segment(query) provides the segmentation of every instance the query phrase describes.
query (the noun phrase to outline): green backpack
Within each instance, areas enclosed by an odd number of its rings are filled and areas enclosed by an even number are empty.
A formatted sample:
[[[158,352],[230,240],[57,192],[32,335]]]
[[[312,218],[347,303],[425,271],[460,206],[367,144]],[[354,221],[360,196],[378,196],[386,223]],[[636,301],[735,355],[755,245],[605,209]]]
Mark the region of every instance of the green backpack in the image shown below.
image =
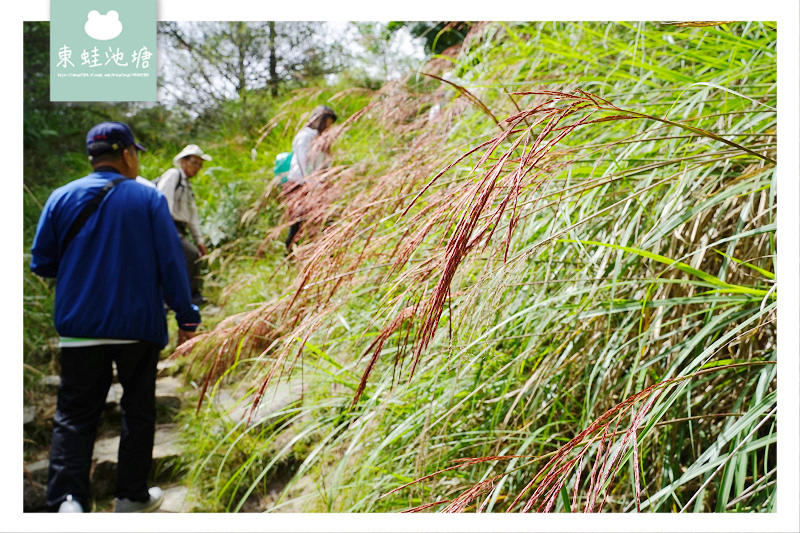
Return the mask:
[[[293,150],[289,152],[284,152],[277,154],[274,167],[274,176],[280,180],[280,183],[285,183],[287,180],[288,173],[290,169],[291,162],[293,154]]]

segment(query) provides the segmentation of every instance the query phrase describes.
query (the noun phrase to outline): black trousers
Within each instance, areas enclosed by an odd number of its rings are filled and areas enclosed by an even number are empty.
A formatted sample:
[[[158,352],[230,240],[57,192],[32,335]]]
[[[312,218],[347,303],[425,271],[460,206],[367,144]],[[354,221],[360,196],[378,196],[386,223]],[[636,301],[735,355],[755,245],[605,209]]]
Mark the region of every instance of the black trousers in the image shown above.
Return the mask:
[[[155,382],[160,349],[151,343],[138,342],[134,344],[106,345],[78,348],[63,348],[60,353],[61,377],[53,426],[46,502],[49,511],[56,511],[68,494],[81,503],[86,513],[90,510],[90,472],[93,450],[100,418],[112,380],[112,361],[116,366],[118,378],[124,390],[120,403],[122,415],[115,497],[147,502],[149,497],[147,479],[151,469],[156,416],[155,401]]]
[[[286,245],[287,250],[291,251],[291,246],[296,235],[300,228],[301,220],[290,225],[287,238],[285,242],[285,247]]]
[[[192,296],[200,295],[202,280],[200,270],[201,270],[199,261],[200,255],[199,250],[187,235],[181,235],[180,238],[185,258]]]
[[[201,267],[199,262],[200,256],[199,250],[192,240],[189,231],[185,224],[179,222],[175,222],[176,227],[179,235],[184,255],[187,268],[192,296],[196,296],[200,294],[202,286]]]

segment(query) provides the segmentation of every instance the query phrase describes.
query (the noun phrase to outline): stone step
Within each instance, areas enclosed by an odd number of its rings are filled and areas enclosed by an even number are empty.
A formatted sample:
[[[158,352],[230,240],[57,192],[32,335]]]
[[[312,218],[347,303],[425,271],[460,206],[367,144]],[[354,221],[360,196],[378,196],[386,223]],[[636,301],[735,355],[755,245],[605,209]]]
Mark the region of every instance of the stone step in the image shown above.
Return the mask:
[[[49,462],[46,458],[29,464],[25,464],[25,473],[26,477],[30,474],[31,479],[37,483],[43,484],[47,484]]]
[[[179,436],[179,429],[176,424],[162,424],[157,426],[154,439],[153,456],[153,460],[161,460],[170,458],[179,455],[182,449],[178,442]],[[98,440],[95,444],[93,456],[93,460],[99,462],[111,462],[116,463],[120,437],[114,437]]]
[[[33,512],[45,510],[46,487],[48,476],[48,471],[49,461],[46,459],[24,465],[23,504],[23,512]]]
[[[36,416],[36,406],[24,406],[23,420],[23,424],[25,425],[29,424],[35,420]]]
[[[151,476],[156,478],[157,483],[174,482],[176,471],[171,467],[178,464],[182,451],[179,441],[179,428],[171,421],[180,408],[185,387],[182,380],[175,376],[178,366],[174,359],[159,360],[156,384],[157,424],[153,453],[153,470]],[[96,501],[110,498],[115,484],[119,438],[120,402],[123,392],[122,386],[116,382],[111,385],[106,398],[106,405],[93,455],[92,480],[92,492]],[[45,510],[45,496],[49,464],[47,459],[24,464],[23,504],[25,512],[41,512]],[[48,426],[52,419],[55,406],[55,399],[60,381],[60,375],[42,376],[38,383],[52,401],[47,404],[51,408],[24,405],[23,422],[27,431],[31,426],[37,428]],[[165,512],[185,512],[186,488],[172,487],[165,494]],[[103,434],[111,437],[103,438]]]
[[[163,396],[181,396],[180,392],[183,387],[183,383],[179,378],[171,376],[164,376],[166,377],[161,377],[156,380],[156,397]]]
[[[171,376],[156,379],[156,401],[164,401],[164,398],[176,398],[180,399],[181,395],[180,390],[183,386],[183,382],[179,379]],[[121,383],[112,383],[106,396],[106,406],[117,405],[122,398],[123,389]]]
[[[93,456],[94,465],[91,473],[92,492],[96,498],[103,498],[112,494],[116,478],[118,448],[120,437],[117,436],[98,440],[95,444]],[[158,471],[158,465],[170,461],[177,460],[183,452],[179,442],[179,429],[176,424],[163,424],[157,426],[154,440],[153,453],[153,462],[154,472]]]
[[[38,383],[44,387],[57,388],[60,383],[60,376],[56,375],[50,375],[48,376],[44,376],[40,379]]]
[[[179,391],[183,386],[182,382],[179,378],[172,376],[162,376],[157,378],[156,383],[156,396],[171,396],[178,395]],[[122,385],[117,382],[113,382],[110,388],[107,397],[107,403],[117,403],[122,395]],[[60,376],[56,375],[42,377],[39,383],[44,386],[57,389],[60,383]]]
[[[255,425],[263,422],[273,414],[284,409],[301,398],[303,391],[302,380],[296,379],[288,381],[282,381],[275,385],[270,385],[270,389],[266,392],[254,412],[250,414],[251,403],[248,398],[243,400],[237,392],[233,392],[226,388],[219,391],[211,398],[211,403],[231,420],[236,423],[243,421],[250,415],[250,426]]]
[[[93,458],[93,467],[91,475],[92,490],[94,497],[98,499],[108,497],[113,493],[116,476],[118,445],[119,447],[119,436],[110,438],[100,439],[95,443]],[[25,465],[24,472],[24,484],[23,489],[24,511],[28,512],[44,510],[49,461],[46,459]],[[176,424],[164,424],[157,426],[154,440],[153,455],[154,471],[162,463],[179,458],[182,452],[182,448],[179,443],[179,429]]]
[[[188,488],[184,486],[163,487],[164,496],[164,500],[158,512],[167,513],[183,513],[191,511],[191,506],[188,500]]]
[[[158,423],[164,423],[169,422],[174,414],[180,409],[182,394],[183,382],[177,378],[168,376],[160,378],[156,381],[156,403],[158,407]],[[55,391],[53,391],[53,402],[47,402],[44,406],[24,405],[23,410],[23,426],[38,426],[49,423],[54,413],[55,405]],[[109,389],[106,399],[107,414],[112,414],[111,420],[113,425],[118,422],[113,415],[119,415],[119,403],[122,397],[123,389],[120,383],[113,383]],[[45,381],[56,389],[60,380],[59,376],[47,376]]]
[[[157,375],[159,378],[169,376],[175,374],[179,369],[179,363],[177,359],[172,357],[168,357],[160,360],[157,364]]]

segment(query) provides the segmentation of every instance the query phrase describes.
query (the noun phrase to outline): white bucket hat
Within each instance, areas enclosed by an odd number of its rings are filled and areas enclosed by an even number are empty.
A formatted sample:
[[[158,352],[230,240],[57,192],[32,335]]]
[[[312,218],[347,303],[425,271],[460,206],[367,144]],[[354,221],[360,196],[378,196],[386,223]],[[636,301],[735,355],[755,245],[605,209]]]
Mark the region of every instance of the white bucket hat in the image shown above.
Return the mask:
[[[195,144],[189,144],[178,154],[173,158],[173,165],[179,167],[180,165],[180,160],[188,156],[197,156],[206,161],[210,161],[213,159],[207,154],[205,154],[199,146]]]

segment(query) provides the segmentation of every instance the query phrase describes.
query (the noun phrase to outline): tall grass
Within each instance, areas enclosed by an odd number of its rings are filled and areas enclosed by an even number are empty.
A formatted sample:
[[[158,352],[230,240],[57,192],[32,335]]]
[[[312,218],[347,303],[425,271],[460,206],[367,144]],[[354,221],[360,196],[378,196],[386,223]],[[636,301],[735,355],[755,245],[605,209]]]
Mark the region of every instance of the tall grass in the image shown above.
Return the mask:
[[[196,486],[211,486],[203,472],[212,462],[224,483],[213,484],[217,508],[241,510],[249,497],[266,494],[266,482],[289,456],[297,462],[293,476],[271,508],[337,511],[772,511],[776,500],[776,316],[775,241],[776,81],[774,24],[746,23],[693,27],[645,23],[495,23],[475,25],[457,58],[438,57],[404,84],[387,84],[329,135],[337,160],[318,180],[300,245],[290,260],[297,276],[270,300],[227,320],[179,351],[191,357],[193,373],[204,382],[201,409],[215,409],[213,399],[221,384],[235,380],[251,415],[225,434],[195,465]],[[304,390],[300,403],[260,419],[258,408],[278,381],[302,374]],[[278,117],[270,126],[293,133],[292,122]],[[249,444],[245,456],[235,453],[245,438]]]

